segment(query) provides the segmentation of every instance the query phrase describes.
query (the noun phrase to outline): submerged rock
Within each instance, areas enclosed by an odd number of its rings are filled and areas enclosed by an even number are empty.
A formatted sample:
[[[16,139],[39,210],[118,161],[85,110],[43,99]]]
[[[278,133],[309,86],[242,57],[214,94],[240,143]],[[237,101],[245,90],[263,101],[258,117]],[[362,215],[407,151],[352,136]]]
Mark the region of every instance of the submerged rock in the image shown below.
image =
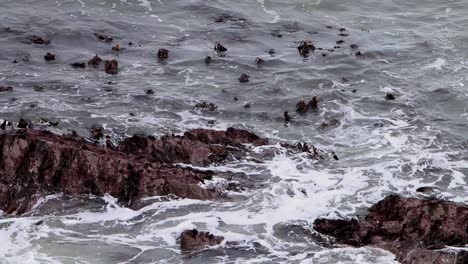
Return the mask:
[[[388,100],[395,100],[396,99],[394,95],[391,93],[387,93],[385,99]]]
[[[314,229],[320,233],[332,236],[340,243],[359,246],[373,245],[388,250],[397,255],[399,262],[407,264],[444,263],[468,263],[468,254],[464,253],[459,257],[455,254],[444,251],[435,251],[431,249],[447,246],[464,245],[468,243],[468,206],[447,201],[432,199],[405,198],[395,195],[390,195],[370,208],[369,213],[363,221],[355,219],[347,220],[318,219],[314,221]]]
[[[96,33],[94,35],[100,40],[106,42],[112,42],[113,38],[112,40],[112,37],[109,37],[109,36]]]
[[[183,136],[165,136],[158,140],[153,137],[141,136],[134,136],[125,140],[117,147],[112,146],[107,148],[94,144],[76,135],[58,135],[50,132],[29,129],[15,130],[3,130],[0,134],[0,209],[9,214],[21,214],[29,210],[40,196],[53,193],[63,193],[67,195],[93,194],[100,195],[107,193],[119,199],[122,204],[135,207],[143,197],[172,194],[182,198],[203,199],[211,199],[219,196],[215,191],[202,188],[199,184],[212,177],[213,173],[209,171],[201,171],[172,164],[179,163],[189,163],[200,166],[223,161],[234,151],[242,151],[244,143],[259,145],[268,144],[267,140],[261,138],[250,132],[240,129],[230,128],[225,131],[198,129],[186,132]],[[228,146],[236,146],[235,150]]]
[[[13,87],[9,86],[0,86],[0,92],[2,92],[13,91]]]
[[[114,60],[107,60],[103,63],[105,63],[105,72],[109,74],[117,74],[118,72],[118,64],[117,60],[113,59]]]
[[[74,68],[85,68],[86,66],[86,64],[84,64],[86,63],[76,62],[69,65],[72,66]]]
[[[44,57],[44,58],[46,61],[50,61],[55,60],[55,54],[54,54],[47,52],[47,53]]]
[[[209,56],[206,56],[204,61],[206,65],[207,64],[210,64],[212,60],[213,59]]]
[[[210,111],[214,111],[218,108],[217,107],[214,103],[205,102],[201,102],[203,103],[198,103],[194,106],[197,108],[202,109],[206,109]]]
[[[285,122],[290,122],[292,119],[289,114],[288,111],[284,111],[283,115],[284,117]]]
[[[219,245],[225,239],[220,236],[215,236],[207,232],[201,232],[195,229],[192,230],[187,230],[183,232],[180,236],[180,245],[182,251],[195,251],[200,250],[204,248]]]

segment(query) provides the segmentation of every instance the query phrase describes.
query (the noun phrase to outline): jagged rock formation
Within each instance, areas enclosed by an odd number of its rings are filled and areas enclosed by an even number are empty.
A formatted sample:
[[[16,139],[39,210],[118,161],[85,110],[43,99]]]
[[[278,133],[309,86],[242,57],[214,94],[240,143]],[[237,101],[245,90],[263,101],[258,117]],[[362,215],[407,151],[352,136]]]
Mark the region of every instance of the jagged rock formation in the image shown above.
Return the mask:
[[[267,141],[245,130],[230,128],[225,131],[198,129],[190,131],[181,136],[165,136],[160,139],[147,136],[134,136],[127,139],[117,148],[107,148],[93,144],[76,135],[58,135],[45,131],[26,129],[6,131],[0,134],[0,209],[9,214],[22,214],[31,208],[38,197],[48,194],[62,192],[68,195],[90,194],[101,195],[108,193],[130,207],[142,197],[173,194],[180,197],[198,199],[212,199],[218,195],[215,191],[204,189],[198,185],[205,180],[211,178],[213,173],[174,165],[176,163],[190,163],[196,165],[204,165],[225,160],[229,153],[241,148],[243,144],[266,145]]]
[[[406,264],[441,263],[468,263],[468,255],[466,251],[458,253],[435,250],[449,246],[463,246],[468,244],[468,206],[447,201],[432,199],[405,198],[395,195],[391,195],[370,208],[369,213],[363,221],[357,220],[340,220],[318,219],[314,221],[314,229],[323,234],[333,236],[337,242],[359,247],[369,245],[376,246],[390,251],[395,254],[400,262]]]

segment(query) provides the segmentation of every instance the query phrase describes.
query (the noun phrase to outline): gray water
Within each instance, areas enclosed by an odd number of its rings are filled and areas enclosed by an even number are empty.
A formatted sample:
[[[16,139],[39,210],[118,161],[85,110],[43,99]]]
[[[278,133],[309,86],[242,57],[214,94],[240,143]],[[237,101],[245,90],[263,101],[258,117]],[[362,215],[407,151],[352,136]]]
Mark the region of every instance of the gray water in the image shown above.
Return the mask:
[[[243,193],[226,192],[229,201],[162,200],[136,211],[120,207],[111,196],[71,198],[59,194],[45,198],[30,215],[18,218],[0,215],[0,263],[394,263],[393,254],[373,248],[327,248],[313,234],[311,224],[316,217],[351,217],[364,214],[367,207],[391,193],[418,197],[415,188],[422,186],[438,186],[437,197],[468,204],[468,109],[467,74],[468,6],[462,1],[413,0],[378,1],[374,0],[259,1],[78,0],[1,0],[0,7],[0,85],[14,87],[13,91],[0,93],[0,118],[15,121],[22,117],[41,127],[41,120],[60,121],[56,132],[76,131],[86,137],[91,127],[99,125],[115,140],[136,133],[159,135],[169,132],[178,133],[198,127],[222,129],[232,126],[249,129],[262,136],[288,142],[305,141],[321,149],[337,153],[340,161],[314,161],[301,156],[288,156],[280,146],[269,146],[277,152],[273,159],[262,164],[242,160],[211,168],[220,173],[207,187],[222,184],[232,174],[235,181],[250,183]],[[235,242],[188,255],[180,252],[176,237],[184,230],[197,227]],[[104,59],[118,59],[120,71],[117,75],[106,74],[103,69],[75,69],[68,64],[88,61],[95,53]],[[296,48],[302,40],[311,40],[317,48],[332,49],[338,40],[345,40],[333,52],[317,50],[307,58],[301,58]],[[295,104],[301,99],[308,99],[318,96],[319,111],[301,115],[295,115]],[[213,112],[198,110],[193,105],[203,101],[213,102],[219,107]],[[27,44],[30,35],[39,35],[51,40],[51,45]],[[169,60],[160,63],[156,55],[159,48],[170,49]],[[229,49],[225,54],[214,53],[213,46],[218,41]],[[97,40],[94,33],[113,36],[112,44]],[[45,62],[43,57],[47,51],[56,54],[56,61]],[[288,110],[295,119],[290,123],[285,123],[282,116]],[[241,84],[238,79],[243,72],[250,76],[250,82]],[[386,93],[393,93],[397,100],[385,101]],[[115,43],[126,49],[116,52],[111,49]],[[214,60],[207,66],[203,59],[209,55]],[[256,57],[264,59],[265,64],[255,65]],[[339,36],[342,27],[349,36]],[[358,44],[358,50],[350,49],[350,44]],[[364,56],[354,56],[359,50]],[[155,94],[145,94],[151,88]]]

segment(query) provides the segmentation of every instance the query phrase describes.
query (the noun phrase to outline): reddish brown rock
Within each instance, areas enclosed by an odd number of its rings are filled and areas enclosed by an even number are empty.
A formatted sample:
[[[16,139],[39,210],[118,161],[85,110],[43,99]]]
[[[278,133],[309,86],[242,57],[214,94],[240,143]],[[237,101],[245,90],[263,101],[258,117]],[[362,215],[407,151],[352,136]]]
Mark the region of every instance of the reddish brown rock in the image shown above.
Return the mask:
[[[102,59],[96,54],[93,58],[88,61],[88,65],[96,66],[100,66],[99,65],[102,61]]]
[[[47,52],[47,53],[44,57],[44,58],[46,61],[50,61],[55,60],[55,54],[54,54]]]
[[[180,245],[182,251],[195,251],[200,250],[204,248],[218,245],[225,239],[220,236],[215,236],[207,232],[201,232],[195,229],[192,230],[187,230],[183,232],[180,236]]]
[[[212,177],[212,172],[198,170],[177,166],[172,164],[182,162],[201,165],[224,160],[231,150],[227,146],[235,146],[241,148],[241,144],[246,143],[257,145],[266,144],[267,140],[261,138],[247,131],[231,128],[225,131],[219,131],[199,129],[187,132],[182,136],[166,136],[157,141],[154,137],[135,136],[126,140],[118,147],[104,147],[92,144],[82,138],[75,135],[59,135],[48,132],[28,129],[4,131],[0,135],[0,209],[9,214],[22,214],[31,208],[37,198],[42,195],[61,192],[67,195],[91,194],[100,195],[107,193],[118,198],[121,203],[130,206],[137,204],[142,197],[172,194],[182,198],[211,199],[217,196],[217,192],[203,188],[198,184]]]
[[[391,195],[370,208],[368,216],[362,221],[354,219],[350,220],[340,220],[318,219],[314,221],[314,229],[321,233],[335,237],[337,242],[356,246],[374,245],[390,251],[396,255],[401,263],[409,264],[438,263],[467,263],[468,257],[466,253],[459,256],[448,252],[431,250],[435,248],[442,248],[447,245],[452,246],[468,244],[468,206],[447,201],[432,199],[403,198],[396,195]],[[435,261],[437,262],[428,262],[428,260]]]
[[[113,59],[114,60],[106,60],[105,63],[105,72],[109,74],[117,74],[118,72],[118,64],[117,60]]]
[[[311,41],[302,41],[298,47],[297,48],[299,52],[300,55],[304,57],[308,57],[309,53],[314,51],[315,50],[315,46],[313,45]]]

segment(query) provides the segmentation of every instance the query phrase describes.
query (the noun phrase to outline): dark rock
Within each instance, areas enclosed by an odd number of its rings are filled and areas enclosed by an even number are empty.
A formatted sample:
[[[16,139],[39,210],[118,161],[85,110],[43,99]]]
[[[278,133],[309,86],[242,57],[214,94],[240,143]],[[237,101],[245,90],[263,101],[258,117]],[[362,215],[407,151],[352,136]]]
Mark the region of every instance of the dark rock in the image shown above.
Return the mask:
[[[305,114],[308,110],[308,109],[307,105],[304,100],[300,100],[296,105],[296,112],[301,114]]]
[[[346,28],[340,28],[339,31],[342,32],[346,31]]]
[[[318,108],[318,105],[317,98],[315,95],[310,102],[309,100],[308,107],[313,110],[314,110]]]
[[[131,42],[128,42],[129,47],[130,46],[135,45]]]
[[[273,55],[277,52],[273,49],[271,49],[267,51],[269,53],[267,54]]]
[[[165,136],[158,140],[153,137],[134,136],[125,140],[116,148],[106,148],[92,143],[76,135],[58,135],[49,132],[29,129],[6,131],[0,134],[0,209],[9,214],[21,214],[29,210],[40,196],[53,193],[62,193],[69,195],[91,194],[100,195],[107,193],[118,198],[120,203],[134,208],[143,197],[172,194],[183,198],[202,199],[211,199],[219,196],[216,192],[202,188],[199,184],[212,177],[213,173],[174,165],[176,163],[189,163],[199,166],[221,161],[227,158],[229,153],[245,150],[244,144],[263,145],[269,142],[245,130],[229,128],[225,131],[198,129],[186,132],[183,136]]]
[[[320,233],[332,236],[340,243],[348,244],[354,246],[361,246],[372,245],[388,250],[397,255],[399,262],[407,264],[440,263],[460,263],[459,259],[467,259],[465,252],[458,258],[457,254],[450,254],[446,252],[430,250],[445,246],[464,245],[468,243],[468,206],[438,199],[429,199],[405,198],[395,195],[390,195],[370,208],[365,220],[343,220],[315,219],[313,228]]]
[[[336,44],[340,44],[338,45],[345,43],[345,41],[343,40],[340,40],[336,41]]]
[[[44,87],[39,85],[35,85],[34,84],[33,89],[38,92],[42,92],[44,89]]]
[[[350,44],[350,48],[353,49],[357,49],[358,47],[358,45],[356,44]]]
[[[145,92],[145,94],[149,95],[153,95],[154,93],[155,92],[151,89],[146,89]]]
[[[214,103],[202,102],[203,103],[198,103],[194,106],[197,108],[202,109],[206,109],[210,111],[214,111],[218,108],[217,107]]]
[[[85,68],[86,66],[86,64],[84,63],[76,62],[69,65],[72,66],[74,68]]]
[[[112,50],[115,51],[119,51],[123,49],[124,48],[120,48],[122,47],[118,44],[116,44],[113,48],[112,46]]]
[[[345,33],[341,33],[337,35],[344,37],[349,36],[349,34]]]
[[[102,59],[96,54],[93,58],[88,61],[88,65],[91,65],[95,67],[99,66],[102,61]]]
[[[29,121],[28,123],[25,119],[21,118],[19,121],[19,122],[17,126],[19,128],[27,128],[29,125]]]
[[[220,52],[224,52],[228,50],[227,48],[226,48],[218,42],[216,42],[214,46],[214,50]]]
[[[180,236],[180,243],[182,251],[195,251],[200,250],[204,248],[218,245],[225,239],[219,236],[215,236],[207,232],[201,232],[195,229],[192,230],[187,230],[183,232]]]
[[[30,35],[29,40],[31,44],[46,45],[49,45],[51,43],[50,40],[45,39],[45,38],[35,35],[31,36]]]
[[[15,59],[11,62],[14,63],[18,63],[18,61],[19,60]]]
[[[262,64],[266,61],[258,57],[255,59],[256,64]]]
[[[387,93],[385,99],[388,100],[395,100],[396,99],[394,95],[390,93]]]
[[[240,83],[244,83],[249,82],[249,76],[247,74],[243,73],[239,78]]]
[[[114,60],[108,60],[104,61],[105,65],[105,72],[109,74],[117,74],[118,72],[118,64],[117,60],[113,59]]]
[[[245,103],[243,107],[248,109],[249,108],[251,107],[250,103]]]
[[[239,100],[237,99],[239,98],[235,97],[232,99],[236,102]]]
[[[326,57],[328,55],[325,53],[320,54],[323,56],[321,57]]]
[[[5,130],[7,126],[7,122],[8,121],[4,120],[3,121],[0,125],[0,129]]]
[[[360,51],[359,51],[355,53],[355,56],[359,56],[357,57],[363,56],[362,52]]]
[[[50,61],[55,60],[55,54],[54,54],[47,52],[47,53],[44,57],[44,58],[46,61]]]
[[[158,55],[159,60],[167,60],[169,57],[169,50],[162,48],[161,47],[158,51],[157,57]]]
[[[292,119],[289,114],[288,111],[285,111],[283,114],[285,122],[290,122]]]
[[[95,127],[91,129],[91,137],[96,140],[101,140],[99,139],[103,138],[104,134],[104,128],[102,127]]]
[[[297,48],[299,52],[300,55],[304,57],[308,57],[309,53],[314,51],[315,50],[315,46],[313,45],[311,41],[302,41],[298,47]]]
[[[279,30],[275,30],[273,31],[272,31],[271,35],[279,38],[283,37],[283,36]]]
[[[111,37],[104,35],[100,35],[102,34],[95,33],[94,35],[100,40],[106,42],[112,42],[113,39]]]
[[[0,92],[2,92],[13,91],[13,87],[9,86],[0,86]]]
[[[434,192],[435,188],[430,186],[422,186],[424,187],[420,187],[416,189],[416,192],[426,193],[430,193]]]
[[[206,65],[207,64],[210,64],[212,60],[213,59],[209,56],[206,56],[204,61]]]

